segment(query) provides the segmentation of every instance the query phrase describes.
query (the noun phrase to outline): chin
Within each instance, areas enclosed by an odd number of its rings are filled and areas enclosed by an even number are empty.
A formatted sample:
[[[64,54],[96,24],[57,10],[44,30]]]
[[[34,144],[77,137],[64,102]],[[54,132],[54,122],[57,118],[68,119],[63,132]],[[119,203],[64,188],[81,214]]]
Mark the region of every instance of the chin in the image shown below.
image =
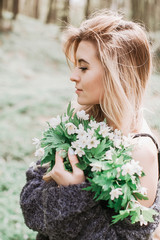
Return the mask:
[[[88,101],[77,99],[78,104],[83,105],[89,105],[87,106],[92,105],[98,104],[97,103],[89,101]]]
[[[78,104],[83,105],[90,105],[89,101],[85,101],[87,100],[77,98],[77,100]]]

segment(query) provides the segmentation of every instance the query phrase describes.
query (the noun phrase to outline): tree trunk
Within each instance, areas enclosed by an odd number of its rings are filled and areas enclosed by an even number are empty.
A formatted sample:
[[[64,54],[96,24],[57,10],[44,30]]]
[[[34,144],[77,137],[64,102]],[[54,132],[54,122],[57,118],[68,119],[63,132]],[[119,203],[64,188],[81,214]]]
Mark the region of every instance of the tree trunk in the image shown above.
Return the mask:
[[[52,19],[55,23],[56,22],[57,14],[57,0],[54,0],[54,4],[52,6]]]
[[[150,9],[152,6],[150,6],[150,2],[148,1],[150,0],[146,0],[144,1],[143,12],[142,17],[142,21],[144,21],[146,29],[149,30],[150,26],[150,22],[152,15],[150,13]],[[153,5],[153,3],[151,3],[151,5]]]
[[[90,13],[90,0],[87,0],[85,8],[85,16],[87,19]]]
[[[3,5],[3,0],[0,0],[0,21],[2,19],[2,15]]]
[[[19,11],[18,12],[19,8],[19,0],[14,0],[12,4],[12,9],[13,15],[12,19],[15,20],[17,15]]]
[[[3,3],[3,9],[7,9],[8,4],[8,0],[3,1],[3,0],[2,1]]]
[[[112,4],[112,0],[106,0],[106,8],[110,8],[111,4]]]
[[[140,2],[139,0],[131,0],[131,6],[132,12],[131,16],[133,20],[140,20],[141,19],[141,15]]]
[[[54,0],[49,0],[49,5],[46,19],[45,23],[49,23],[51,19],[52,13],[52,5]]]
[[[34,12],[34,18],[38,19],[39,17],[39,0],[34,0],[34,8],[33,6],[34,10],[33,9]]]
[[[70,0],[66,0],[64,1],[63,14],[61,20],[62,20],[61,23],[61,30],[63,30],[66,25],[69,21],[69,14]]]

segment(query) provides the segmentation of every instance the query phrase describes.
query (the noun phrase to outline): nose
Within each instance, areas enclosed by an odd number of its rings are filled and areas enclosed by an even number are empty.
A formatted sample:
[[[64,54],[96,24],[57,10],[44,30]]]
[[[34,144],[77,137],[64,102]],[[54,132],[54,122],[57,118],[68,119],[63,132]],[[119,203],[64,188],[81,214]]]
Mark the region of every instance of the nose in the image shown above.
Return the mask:
[[[80,81],[80,77],[76,68],[72,71],[70,78],[71,81],[76,81],[74,82]]]

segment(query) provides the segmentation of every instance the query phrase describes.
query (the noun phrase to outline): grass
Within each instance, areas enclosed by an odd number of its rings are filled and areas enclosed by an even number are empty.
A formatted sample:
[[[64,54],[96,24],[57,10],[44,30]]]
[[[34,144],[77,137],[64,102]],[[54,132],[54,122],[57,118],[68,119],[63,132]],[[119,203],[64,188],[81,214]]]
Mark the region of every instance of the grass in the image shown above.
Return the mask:
[[[1,169],[0,170],[0,190],[1,194],[0,201],[0,240],[35,240],[36,233],[30,230],[25,226],[21,210],[19,204],[19,200],[20,192],[23,186],[25,181],[25,177],[24,173],[28,167],[24,162],[19,162],[15,161],[9,162],[9,163],[1,159],[0,162]]]
[[[44,25],[36,21],[27,18],[27,26],[25,17],[19,17],[19,21],[15,24],[15,28],[13,32],[6,34],[0,36],[1,48],[1,61],[0,65],[1,79],[0,109],[1,113],[0,120],[1,120],[0,131],[0,144],[4,146],[0,151],[0,156],[7,160],[9,159],[22,160],[25,158],[30,158],[33,152],[33,148],[30,140],[35,136],[39,135],[44,126],[45,120],[46,120],[64,111],[67,103],[72,98],[72,87],[69,78],[69,71],[65,62],[65,59],[60,46],[60,36],[59,31],[56,26],[50,26],[44,27]]]
[[[13,31],[9,33],[4,33],[0,35],[0,69],[1,75],[0,80],[1,84],[0,93],[0,163],[0,190],[1,194],[0,203],[0,240],[23,240],[21,239],[31,240],[35,239],[35,233],[27,228],[24,223],[19,204],[19,198],[20,192],[25,183],[25,172],[28,167],[29,163],[35,160],[33,153],[35,149],[32,143],[32,137],[41,137],[41,133],[45,128],[45,122],[52,117],[62,113],[66,108],[67,104],[73,97],[73,86],[69,80],[69,71],[63,54],[61,49],[60,42],[61,35],[57,26],[51,25],[45,25],[35,20],[20,15],[14,25]],[[145,101],[145,107],[150,110],[145,112],[146,118],[158,136],[160,133],[160,82],[159,75],[154,74],[150,82]]]

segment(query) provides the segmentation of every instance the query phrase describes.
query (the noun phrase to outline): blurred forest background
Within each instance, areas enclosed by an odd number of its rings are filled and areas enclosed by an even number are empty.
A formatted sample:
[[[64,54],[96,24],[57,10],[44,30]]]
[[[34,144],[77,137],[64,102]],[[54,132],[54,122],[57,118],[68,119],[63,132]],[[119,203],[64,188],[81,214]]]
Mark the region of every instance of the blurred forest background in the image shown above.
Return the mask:
[[[70,73],[61,48],[61,43],[62,33],[67,23],[78,26],[83,19],[88,17],[90,13],[96,10],[105,8],[122,12],[126,18],[145,24],[152,47],[154,66],[153,73],[146,93],[144,106],[145,110],[145,116],[157,139],[160,139],[160,67],[160,0],[56,0],[0,0],[0,240],[34,240],[36,233],[28,229],[24,224],[23,219],[19,205],[19,195],[22,188],[25,183],[25,172],[32,161],[36,161],[34,154],[35,149],[32,143],[32,138],[39,137],[46,126],[46,121],[52,117],[65,111],[68,102],[75,97],[73,84],[69,80]]]

